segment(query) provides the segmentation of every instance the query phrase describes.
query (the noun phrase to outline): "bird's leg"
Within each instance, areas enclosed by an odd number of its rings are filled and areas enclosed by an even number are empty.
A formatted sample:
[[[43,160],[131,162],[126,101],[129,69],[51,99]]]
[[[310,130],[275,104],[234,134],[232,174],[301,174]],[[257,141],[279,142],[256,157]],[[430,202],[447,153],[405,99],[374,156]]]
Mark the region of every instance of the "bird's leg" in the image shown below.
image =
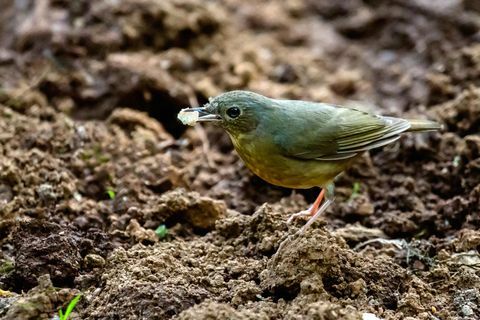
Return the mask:
[[[287,221],[289,225],[295,218],[308,216],[310,217],[314,216],[318,209],[323,199],[325,193],[325,189],[323,188],[322,188],[317,198],[310,208],[309,209],[298,212],[291,215]]]
[[[328,207],[333,203],[335,197],[334,196],[334,184],[332,183],[326,186],[326,188],[321,191],[326,190],[325,202],[322,205],[316,212],[307,222],[297,233],[300,235],[304,233],[308,228],[311,224],[313,224],[320,215],[325,212]]]
[[[287,221],[289,224],[293,218],[300,216],[310,216],[310,218],[304,226],[293,235],[289,235],[286,239],[281,242],[274,256],[272,262],[276,263],[280,253],[285,247],[289,243],[290,243],[298,236],[302,235],[306,230],[329,206],[334,200],[334,185],[335,184],[331,183],[327,185],[327,187],[322,189],[319,195],[312,206],[308,209],[292,215]],[[318,208],[325,195],[325,201],[319,209]],[[313,214],[310,212],[314,212]]]

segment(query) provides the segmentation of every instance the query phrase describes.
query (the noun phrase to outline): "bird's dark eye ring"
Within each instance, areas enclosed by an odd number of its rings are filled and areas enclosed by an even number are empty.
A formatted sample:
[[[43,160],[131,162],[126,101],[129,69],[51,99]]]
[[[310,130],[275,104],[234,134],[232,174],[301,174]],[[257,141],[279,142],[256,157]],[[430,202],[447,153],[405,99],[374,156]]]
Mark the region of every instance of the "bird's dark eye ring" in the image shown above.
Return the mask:
[[[236,107],[231,107],[227,109],[226,114],[231,118],[237,118],[241,113],[241,112],[240,108]]]

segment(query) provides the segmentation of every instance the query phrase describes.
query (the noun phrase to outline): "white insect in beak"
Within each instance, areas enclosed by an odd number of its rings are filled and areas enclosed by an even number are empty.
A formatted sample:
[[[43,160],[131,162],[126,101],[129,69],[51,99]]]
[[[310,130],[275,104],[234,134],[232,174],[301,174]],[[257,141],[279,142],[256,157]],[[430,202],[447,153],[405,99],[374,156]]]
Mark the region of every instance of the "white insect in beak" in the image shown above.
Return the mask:
[[[196,108],[186,108],[181,110],[178,115],[178,118],[183,124],[192,126],[199,122],[213,122],[222,120],[218,115],[209,113],[205,107],[200,107]]]

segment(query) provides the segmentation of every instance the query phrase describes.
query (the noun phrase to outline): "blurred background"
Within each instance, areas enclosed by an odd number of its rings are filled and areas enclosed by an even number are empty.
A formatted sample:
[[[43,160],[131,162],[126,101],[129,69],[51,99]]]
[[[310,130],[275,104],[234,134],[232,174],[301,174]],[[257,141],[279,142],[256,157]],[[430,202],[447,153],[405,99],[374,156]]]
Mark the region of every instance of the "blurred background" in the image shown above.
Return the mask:
[[[478,55],[480,4],[477,0],[407,1],[357,0],[338,1],[304,0],[266,1],[205,0],[141,1],[110,1],[2,0],[0,31],[0,75],[2,91],[8,95],[13,90],[31,86],[56,109],[79,119],[104,119],[117,107],[128,107],[146,111],[164,125],[177,138],[185,129],[175,121],[176,112],[182,107],[232,89],[250,89],[273,97],[296,98],[340,103],[344,100],[356,100],[378,105],[385,114],[407,114],[413,108],[421,112],[458,96],[462,91],[479,84]],[[472,128],[461,128],[470,133]],[[450,123],[453,129],[459,124]]]

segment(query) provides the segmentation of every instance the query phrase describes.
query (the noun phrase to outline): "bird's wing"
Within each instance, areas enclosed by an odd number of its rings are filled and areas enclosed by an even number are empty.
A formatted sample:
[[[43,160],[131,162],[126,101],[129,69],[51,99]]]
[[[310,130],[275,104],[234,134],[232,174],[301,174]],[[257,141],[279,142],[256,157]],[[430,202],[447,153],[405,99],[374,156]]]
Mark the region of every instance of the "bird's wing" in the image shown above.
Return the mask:
[[[397,118],[378,116],[354,109],[324,104],[317,104],[300,102],[284,101],[281,112],[285,114],[282,118],[291,119],[285,122],[283,132],[277,132],[274,139],[276,143],[287,156],[305,159],[332,160],[338,160],[350,158],[361,152],[386,145],[398,139],[400,134],[410,128],[410,123],[406,120]]]

